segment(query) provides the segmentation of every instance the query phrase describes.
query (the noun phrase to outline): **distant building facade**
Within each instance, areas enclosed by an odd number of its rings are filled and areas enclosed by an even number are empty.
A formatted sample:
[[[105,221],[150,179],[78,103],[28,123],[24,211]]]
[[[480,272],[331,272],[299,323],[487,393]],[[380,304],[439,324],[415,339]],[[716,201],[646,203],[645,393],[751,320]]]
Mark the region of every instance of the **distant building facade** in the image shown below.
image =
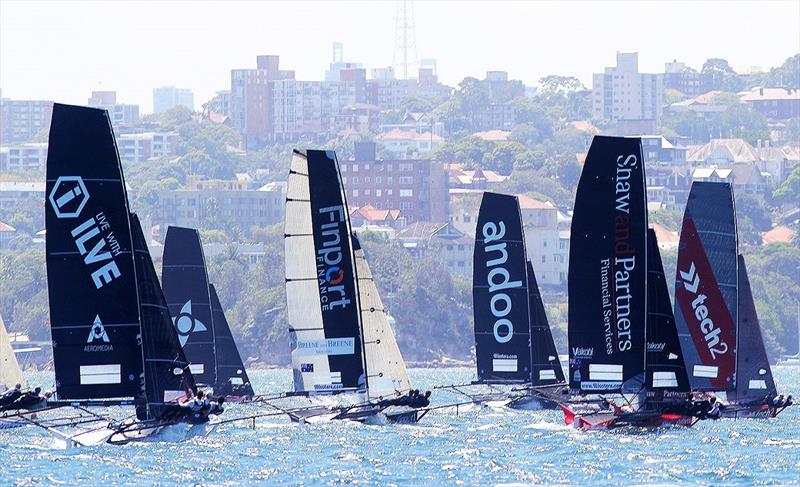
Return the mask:
[[[800,117],[800,90],[793,88],[769,88],[757,87],[740,94],[740,100],[752,106],[754,110],[771,119],[781,120]]]
[[[14,100],[7,98],[0,98],[0,144],[14,144],[29,141],[44,131],[48,130],[52,113],[53,102],[48,100]]]
[[[27,143],[4,146],[0,147],[0,171],[33,171],[44,172],[46,164],[48,145],[45,141],[40,143]]]
[[[665,63],[664,84],[664,88],[676,90],[688,96],[698,96],[714,89],[714,80],[712,76],[708,74],[704,74],[687,67],[684,62],[673,61]]]
[[[121,134],[116,137],[117,145],[120,156],[122,160],[135,163],[141,163],[153,157],[170,157],[175,155],[175,143],[177,139],[177,134],[170,132],[146,132],[144,133]]]
[[[189,89],[179,88],[172,86],[166,86],[153,89],[153,113],[158,114],[163,113],[177,106],[182,106],[194,112],[194,97],[193,92]]]
[[[115,91],[93,91],[91,96],[87,101],[88,106],[107,110],[112,124],[115,129],[122,126],[131,126],[136,125],[139,121],[139,106],[135,104],[123,104],[117,102],[117,95]]]
[[[616,132],[625,135],[648,133],[654,133],[661,119],[663,108],[663,74],[644,74],[638,72],[638,53],[627,53],[617,52],[617,66],[606,68],[604,73],[595,73],[593,77],[592,100],[593,118],[616,122]]]

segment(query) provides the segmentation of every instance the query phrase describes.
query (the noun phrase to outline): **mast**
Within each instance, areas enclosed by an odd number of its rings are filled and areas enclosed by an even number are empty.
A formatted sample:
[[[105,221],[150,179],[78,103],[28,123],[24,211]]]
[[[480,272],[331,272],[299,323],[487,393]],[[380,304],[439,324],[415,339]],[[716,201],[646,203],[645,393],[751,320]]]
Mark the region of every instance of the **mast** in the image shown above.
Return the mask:
[[[11,345],[4,322],[0,314],[0,386],[7,388],[12,388],[18,383],[26,387],[25,381],[14,351]]]
[[[565,383],[565,379],[552,334],[548,321],[544,305],[531,261],[527,260],[527,273],[530,315],[530,329],[531,357],[532,363],[530,381],[532,386],[539,386]]]
[[[692,390],[731,392],[735,390],[737,339],[738,289],[738,250],[734,200],[731,186],[727,183],[694,182],[690,192],[682,223],[676,273],[674,313]]]
[[[59,399],[97,399],[131,397],[144,399],[145,388],[137,287],[132,250],[127,196],[112,128],[106,110],[54,104],[49,138],[45,211],[47,235],[46,254],[50,319],[57,393]]]
[[[295,391],[302,394],[352,392],[365,392],[368,387],[361,319],[348,211],[338,165],[334,152],[310,150],[305,153],[294,151],[287,186],[285,232],[285,262],[287,306]]]
[[[199,383],[213,386],[218,383],[217,371],[216,336],[214,316],[212,312],[209,282],[204,255],[199,233],[196,229],[168,226],[164,246],[162,266],[162,278],[164,294],[183,350],[190,363],[192,374]]]
[[[647,398],[662,401],[671,397],[683,399],[690,390],[688,376],[683,358],[659,249],[655,232],[649,228],[648,233],[648,304],[647,327],[647,367],[646,372]]]
[[[380,399],[407,392],[411,389],[411,385],[406,366],[393,331],[388,321],[388,317],[363,250],[357,237],[352,237],[356,267],[358,278],[358,290],[362,321],[366,363],[370,374],[368,377],[370,398]]]
[[[647,299],[647,216],[645,182],[640,138],[594,136],[578,185],[572,220],[568,285],[569,297],[568,312],[570,355],[570,389],[575,393],[610,392],[639,392],[644,384]]]
[[[520,207],[516,196],[484,192],[479,212],[473,258],[473,310],[478,382],[487,383],[523,383],[531,380],[531,337],[528,289],[527,260]]]
[[[738,307],[738,339],[739,347],[737,351],[736,386],[735,396],[738,401],[760,400],[777,397],[777,390],[763,339],[746,267],[744,257],[739,254],[738,259],[739,289]]]

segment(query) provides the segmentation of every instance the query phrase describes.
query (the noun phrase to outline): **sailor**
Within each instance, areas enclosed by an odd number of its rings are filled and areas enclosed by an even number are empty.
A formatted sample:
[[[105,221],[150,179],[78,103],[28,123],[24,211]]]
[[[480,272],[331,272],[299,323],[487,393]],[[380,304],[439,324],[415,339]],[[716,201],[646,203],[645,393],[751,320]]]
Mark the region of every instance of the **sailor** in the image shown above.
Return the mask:
[[[716,397],[712,396],[709,401],[709,409],[707,410],[706,417],[710,418],[715,420],[721,418],[721,409],[720,411],[721,405],[719,401],[718,402]]]
[[[22,396],[22,385],[19,383],[17,383],[14,388],[8,390],[3,393],[0,397],[0,410],[1,410],[9,406]]]
[[[16,409],[30,409],[38,405],[43,402],[45,398],[41,396],[41,387],[37,387],[32,391],[28,390],[21,394],[21,395],[11,406],[11,408]]]

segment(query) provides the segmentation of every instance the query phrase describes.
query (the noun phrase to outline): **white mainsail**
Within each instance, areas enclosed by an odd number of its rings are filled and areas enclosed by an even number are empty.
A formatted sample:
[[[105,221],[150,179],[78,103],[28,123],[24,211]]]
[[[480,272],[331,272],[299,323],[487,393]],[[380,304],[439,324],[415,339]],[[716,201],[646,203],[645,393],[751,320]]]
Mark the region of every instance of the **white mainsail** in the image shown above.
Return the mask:
[[[358,288],[363,328],[363,335],[368,377],[368,393],[371,398],[388,398],[408,391],[411,386],[405,363],[400,351],[370,269],[365,257],[363,249],[356,247],[354,252],[358,281]]]
[[[319,290],[317,281],[316,258],[313,235],[307,157],[303,154],[294,151],[288,177],[285,213],[285,264],[287,311],[290,330],[290,342],[295,392],[316,392],[333,387],[337,380],[331,373],[327,353],[309,353],[298,347],[298,340],[324,342],[325,338]]]
[[[0,315],[0,392],[5,389],[14,387],[18,383],[26,386],[20,367],[17,361],[6,330],[2,317]]]

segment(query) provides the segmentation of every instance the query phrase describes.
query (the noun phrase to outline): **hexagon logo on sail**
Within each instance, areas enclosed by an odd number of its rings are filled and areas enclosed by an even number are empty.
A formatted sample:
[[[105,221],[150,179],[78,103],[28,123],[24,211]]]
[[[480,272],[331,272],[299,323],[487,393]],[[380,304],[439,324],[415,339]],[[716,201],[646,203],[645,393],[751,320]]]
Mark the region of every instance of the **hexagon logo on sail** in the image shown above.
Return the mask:
[[[81,176],[61,176],[57,180],[48,198],[51,205],[57,218],[77,218],[85,206],[89,198],[89,194]]]

